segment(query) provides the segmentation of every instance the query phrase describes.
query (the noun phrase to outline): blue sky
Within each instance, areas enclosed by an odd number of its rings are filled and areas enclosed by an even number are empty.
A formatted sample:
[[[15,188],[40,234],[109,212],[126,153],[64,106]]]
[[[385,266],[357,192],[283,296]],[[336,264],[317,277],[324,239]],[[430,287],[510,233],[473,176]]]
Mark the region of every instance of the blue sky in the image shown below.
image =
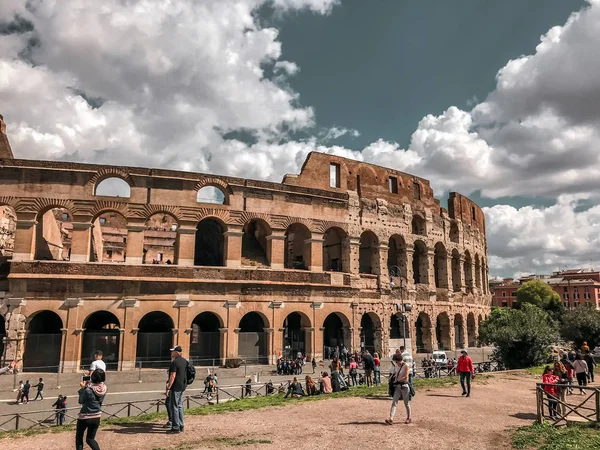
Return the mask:
[[[454,189],[475,199],[486,212],[490,271],[492,276],[550,272],[565,267],[600,266],[597,250],[600,227],[600,152],[600,0],[541,0],[490,2],[475,0],[420,1],[390,0],[183,0],[167,2],[105,0],[101,2],[3,0],[0,4],[0,110],[6,121],[16,157],[166,167],[280,181],[284,173],[297,173],[309,151],[320,151],[372,162],[428,178],[441,199]]]

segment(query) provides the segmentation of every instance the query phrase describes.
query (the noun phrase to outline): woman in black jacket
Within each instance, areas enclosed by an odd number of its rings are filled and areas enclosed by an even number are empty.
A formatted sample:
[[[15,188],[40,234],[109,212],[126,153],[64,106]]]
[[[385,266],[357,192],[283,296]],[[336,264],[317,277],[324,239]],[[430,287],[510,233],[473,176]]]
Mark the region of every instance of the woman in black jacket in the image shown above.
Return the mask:
[[[105,383],[105,372],[101,369],[96,369],[91,375],[91,383],[82,382],[79,392],[79,402],[82,406],[78,417],[76,431],[76,450],[84,450],[83,437],[87,428],[87,433],[86,442],[92,450],[101,450],[95,439],[96,433],[99,427],[102,410],[101,412],[102,403],[106,394],[107,389]]]

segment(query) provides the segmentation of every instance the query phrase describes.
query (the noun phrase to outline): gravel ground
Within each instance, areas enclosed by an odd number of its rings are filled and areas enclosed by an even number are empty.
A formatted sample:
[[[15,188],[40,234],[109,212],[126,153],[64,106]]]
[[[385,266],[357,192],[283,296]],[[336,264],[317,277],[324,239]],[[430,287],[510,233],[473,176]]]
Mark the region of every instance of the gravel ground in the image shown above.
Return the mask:
[[[232,448],[261,449],[293,448],[298,449],[320,449],[329,447],[371,449],[413,448],[439,450],[462,448],[497,449],[510,449],[510,437],[507,428],[530,424],[535,417],[535,400],[534,381],[533,377],[511,374],[502,374],[475,384],[471,398],[461,397],[459,386],[418,391],[413,401],[413,425],[403,425],[404,407],[400,403],[396,419],[398,423],[392,426],[384,425],[391,403],[390,399],[373,399],[355,398],[337,399],[221,415],[187,418],[185,433],[174,436],[167,435],[158,424],[101,427],[97,437],[103,450],[132,449],[160,450],[164,449],[183,450]],[[74,433],[61,433],[0,440],[2,450],[47,449],[63,449],[74,448]]]

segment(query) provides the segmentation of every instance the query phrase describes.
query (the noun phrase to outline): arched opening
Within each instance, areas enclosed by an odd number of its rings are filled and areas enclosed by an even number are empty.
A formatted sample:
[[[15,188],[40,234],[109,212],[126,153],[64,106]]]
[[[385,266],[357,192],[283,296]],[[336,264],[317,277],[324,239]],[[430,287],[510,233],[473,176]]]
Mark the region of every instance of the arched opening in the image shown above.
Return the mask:
[[[168,367],[170,360],[170,349],[173,344],[173,334],[174,324],[172,319],[168,314],[158,311],[147,313],[141,320],[138,326],[136,358],[142,367],[151,368],[155,368]]]
[[[94,262],[106,262],[123,263],[126,259],[127,231],[127,222],[124,216],[117,212],[111,211],[107,211],[98,215],[93,222],[91,241],[91,245],[90,260]]]
[[[268,362],[266,335],[264,329],[268,326],[267,322],[263,316],[256,312],[250,312],[243,316],[239,324],[238,343],[238,355],[248,363],[253,364],[260,363],[260,364]]]
[[[372,231],[368,230],[363,232],[360,238],[359,253],[359,272],[365,274],[379,274],[379,244],[377,236]]]
[[[4,316],[0,316],[0,361],[3,365],[4,364],[6,357],[4,350],[5,352],[5,346],[4,341],[7,336],[6,331],[6,325]]]
[[[227,198],[224,192],[219,188],[215,186],[205,186],[198,190],[197,197],[196,199],[197,203],[222,204],[227,204]]]
[[[450,226],[449,235],[450,241],[454,243],[459,243],[459,235],[460,237],[459,229],[457,224],[453,222]]]
[[[438,315],[436,322],[436,337],[438,349],[445,350],[449,350],[451,347],[451,341],[450,322],[448,314],[445,312],[443,312]]]
[[[473,292],[473,266],[471,257],[468,249],[465,253],[464,267],[465,281],[466,288],[467,292]]]
[[[412,234],[425,236],[427,235],[426,228],[426,222],[424,218],[419,215],[413,215],[412,221],[411,222],[411,226]]]
[[[95,351],[102,351],[103,356],[103,360],[106,364],[108,370],[118,370],[119,353],[120,345],[120,323],[115,315],[107,311],[99,311],[92,314],[84,321],[82,343],[81,359],[80,363],[83,368],[88,368],[94,358]]]
[[[446,249],[442,243],[438,242],[435,246],[434,251],[434,262],[435,284],[436,288],[448,289],[448,276],[447,259],[448,257]]]
[[[218,316],[211,312],[202,312],[195,317],[192,323],[190,338],[190,358],[195,365],[202,366],[220,365],[221,343],[221,338],[219,328],[221,328],[221,322]]]
[[[307,270],[310,263],[310,242],[306,242],[311,239],[311,231],[304,225],[296,222],[288,227],[285,234],[285,267],[300,270]]]
[[[245,224],[243,228],[242,243],[242,256],[241,264],[244,266],[249,266],[262,267],[269,266],[269,262],[267,256],[267,248],[268,250],[267,237],[272,234],[269,226],[265,221],[258,219],[253,219]]]
[[[94,195],[99,196],[119,197],[126,198],[130,198],[130,185],[124,180],[120,178],[116,177],[110,177],[99,182],[96,186]]]
[[[431,353],[433,350],[432,338],[431,333],[431,320],[429,316],[424,312],[420,312],[415,323],[416,331],[416,345],[417,353]]]
[[[305,328],[310,327],[310,319],[305,315],[298,312],[291,312],[285,319],[283,325],[283,341],[282,345],[284,358],[295,359],[298,353],[307,354],[311,343],[306,341],[306,337]]]
[[[428,275],[429,264],[428,261],[427,248],[423,241],[417,241],[414,243],[413,262],[412,260],[413,268],[413,276],[415,284],[429,284]]]
[[[27,334],[23,359],[23,371],[48,372],[58,372],[60,363],[60,352],[62,340],[62,333],[63,323],[61,319],[55,312],[46,310],[37,313],[32,317],[27,329]]]
[[[480,259],[478,254],[476,254],[475,257],[475,285],[477,288],[481,288],[482,284],[481,283],[481,268]]]
[[[372,313],[364,313],[361,318],[361,350],[367,350],[372,354],[377,351],[381,351],[381,325],[380,320],[376,314],[371,312]]]
[[[391,277],[397,275],[406,280],[407,276],[407,260],[406,243],[403,237],[399,235],[394,235],[389,239],[388,258],[388,271]],[[398,268],[395,272],[394,267]]]
[[[15,210],[11,207],[7,205],[0,206],[0,258],[7,258],[12,257],[14,249],[14,242],[16,230],[16,226],[17,218]],[[2,262],[0,259],[0,265]]]
[[[143,256],[142,262],[145,264],[175,264],[175,247],[177,236],[178,222],[174,217],[166,213],[156,213],[148,218],[145,225]]]
[[[464,325],[463,318],[461,314],[455,314],[454,319],[455,343],[455,348],[460,349],[464,348],[467,344],[464,341]]]
[[[38,214],[37,219],[35,249],[35,260],[69,260],[72,229],[72,223],[70,213],[65,208],[52,208]]]
[[[332,313],[328,315],[323,324],[323,346],[324,344],[323,354],[325,359],[331,359],[336,348],[340,349],[345,345],[350,351],[350,334],[348,330],[349,328],[349,321],[342,313]]]
[[[452,250],[452,280],[453,288],[454,292],[460,292],[462,287],[461,278],[460,255],[457,249]]]
[[[323,263],[325,271],[340,272],[349,272],[349,255],[347,234],[341,229],[337,227],[332,227],[327,230],[324,235],[323,250]]]
[[[224,229],[220,222],[215,219],[209,218],[201,220],[197,227],[195,242],[194,265],[199,266],[225,266],[224,253]]]
[[[475,317],[473,313],[469,313],[467,317],[467,324],[468,342],[468,346],[471,347],[475,347],[477,342],[476,334],[476,326]]]

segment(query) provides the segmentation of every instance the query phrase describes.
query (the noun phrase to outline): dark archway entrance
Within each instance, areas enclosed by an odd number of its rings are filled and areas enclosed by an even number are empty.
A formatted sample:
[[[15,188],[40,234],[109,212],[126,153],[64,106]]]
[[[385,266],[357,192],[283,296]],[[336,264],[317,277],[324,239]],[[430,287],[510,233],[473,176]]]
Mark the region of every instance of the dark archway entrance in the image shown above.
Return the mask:
[[[327,230],[324,235],[323,250],[323,266],[325,271],[342,272],[348,272],[347,234],[341,229],[336,227],[332,227]]]
[[[431,353],[433,350],[431,339],[431,320],[427,314],[422,311],[417,318],[415,323],[416,331],[416,343],[417,353]]]
[[[258,312],[250,312],[243,316],[239,324],[238,345],[238,356],[243,359],[248,363],[268,363],[266,335],[264,329],[267,325],[265,320]]]
[[[477,343],[476,338],[476,327],[475,318],[473,313],[469,313],[467,317],[467,323],[468,343],[468,347],[475,347]]]
[[[271,230],[267,223],[259,219],[253,219],[245,224],[243,228],[241,257],[242,265],[247,266],[251,266],[264,267],[270,265],[267,257],[268,247],[267,237],[271,234]]]
[[[305,224],[296,223],[289,226],[285,234],[284,249],[284,263],[286,268],[289,268],[303,270],[307,270],[310,263],[310,245],[307,241],[311,238],[312,234]]]
[[[283,357],[295,359],[297,357],[297,353],[307,354],[307,350],[310,346],[310,343],[306,342],[306,334],[304,328],[311,326],[307,316],[297,312],[293,312],[286,317],[283,324]]]
[[[464,323],[462,315],[456,313],[454,319],[455,341],[455,348],[460,349],[464,348],[467,344],[463,342],[464,338]]]
[[[345,333],[345,328],[349,323],[345,317],[339,313],[331,313],[326,318],[323,325],[323,343],[324,347],[323,352],[324,359],[330,359],[336,347],[341,348],[344,344],[350,351],[349,344],[349,338],[350,336]]]
[[[361,350],[368,350],[372,354],[379,350],[379,345],[377,341],[376,331],[378,327],[374,319],[374,313],[363,313],[361,320],[361,331],[360,335],[361,339]]]
[[[450,325],[450,321],[447,313],[443,312],[438,315],[436,323],[436,337],[438,349],[443,350],[450,350],[451,346]]]
[[[163,312],[156,311],[146,314],[140,321],[138,327],[139,328],[137,340],[136,360],[144,367],[156,368],[167,367],[170,362],[170,349],[173,344],[173,330],[174,326],[173,321],[170,316]]]
[[[414,243],[413,262],[412,260],[413,270],[413,280],[415,284],[428,284],[428,263],[427,248],[423,241],[417,241]]]
[[[201,221],[197,227],[195,242],[194,265],[199,266],[224,266],[224,230],[221,224],[215,219],[208,218]]]
[[[220,365],[220,335],[219,328],[221,328],[221,322],[216,314],[209,312],[203,312],[196,316],[192,323],[192,329],[190,339],[190,358],[195,365],[202,366]]]
[[[90,315],[85,321],[83,327],[85,331],[83,333],[81,359],[80,364],[84,369],[88,368],[93,360],[95,351],[101,350],[103,354],[103,360],[106,364],[108,370],[118,370],[118,366],[120,345],[120,325],[119,321],[115,315],[107,311],[99,311]]]
[[[62,339],[62,333],[63,323],[60,317],[55,313],[51,311],[41,311],[36,314],[29,323],[23,360],[23,371],[50,372],[58,372],[60,363],[60,354]]]
[[[371,231],[368,230],[363,232],[360,238],[359,255],[359,272],[366,274],[379,274],[379,242],[377,236]]]

